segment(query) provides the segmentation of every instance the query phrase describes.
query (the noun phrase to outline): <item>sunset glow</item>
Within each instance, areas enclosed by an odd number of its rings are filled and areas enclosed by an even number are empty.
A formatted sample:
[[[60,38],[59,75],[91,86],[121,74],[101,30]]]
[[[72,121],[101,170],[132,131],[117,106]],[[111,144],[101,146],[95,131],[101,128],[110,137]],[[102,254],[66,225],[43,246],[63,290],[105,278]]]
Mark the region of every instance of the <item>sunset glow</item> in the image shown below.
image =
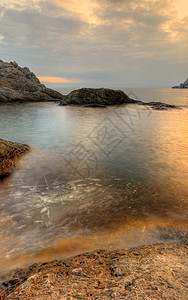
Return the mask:
[[[75,79],[71,79],[58,77],[54,77],[42,76],[38,76],[38,79],[43,82],[56,83],[70,83],[77,82],[80,80]]]
[[[1,0],[0,9],[0,29],[1,59],[6,61],[17,60],[21,66],[27,65],[37,74],[44,74],[44,76],[39,76],[41,81],[46,82],[51,86],[57,83],[75,87],[84,84],[88,86],[114,86],[161,87],[171,87],[174,83],[183,81],[187,76],[188,15],[188,0],[125,0],[117,1],[105,0],[101,1],[95,0]],[[50,72],[53,76],[49,76]]]

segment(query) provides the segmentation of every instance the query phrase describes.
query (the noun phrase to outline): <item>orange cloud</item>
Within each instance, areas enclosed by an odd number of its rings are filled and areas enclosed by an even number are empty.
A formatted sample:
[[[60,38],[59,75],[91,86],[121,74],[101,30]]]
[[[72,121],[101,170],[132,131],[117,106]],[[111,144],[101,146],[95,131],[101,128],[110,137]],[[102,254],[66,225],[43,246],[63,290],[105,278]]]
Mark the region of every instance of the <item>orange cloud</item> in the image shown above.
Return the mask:
[[[188,15],[188,4],[187,0],[179,0],[175,2],[175,6],[178,11],[180,17],[182,18]]]
[[[59,77],[54,77],[42,76],[38,76],[38,79],[43,82],[59,83],[68,83],[79,82],[79,80],[77,79],[71,79]]]
[[[97,1],[99,0],[80,0],[78,4],[78,1],[76,0],[54,0],[54,3],[58,6],[62,8],[62,14],[67,15],[77,16],[82,20],[90,24],[97,25],[99,24],[100,20],[98,16],[97,15],[96,10],[97,12],[99,8],[100,10],[100,2]]]

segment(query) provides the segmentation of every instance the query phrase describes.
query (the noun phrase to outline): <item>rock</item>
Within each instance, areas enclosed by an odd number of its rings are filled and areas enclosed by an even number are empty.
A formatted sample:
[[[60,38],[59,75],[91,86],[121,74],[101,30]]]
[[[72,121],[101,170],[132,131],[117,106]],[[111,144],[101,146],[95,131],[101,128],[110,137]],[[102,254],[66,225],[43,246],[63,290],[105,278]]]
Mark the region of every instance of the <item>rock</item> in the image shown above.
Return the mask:
[[[2,140],[4,139],[0,139],[0,177],[3,177],[8,175],[12,173],[12,172],[16,166],[17,158],[23,154],[24,153],[29,151],[30,149],[31,148],[27,145],[13,142]]]
[[[21,68],[16,62],[12,62],[8,63],[0,60],[0,103],[16,102],[43,101],[59,100],[63,99],[63,95],[58,92],[51,89],[47,88],[42,84],[40,82],[36,76],[27,67]]]
[[[172,105],[160,102],[152,102],[146,103],[142,101],[132,99],[127,96],[123,91],[119,90],[115,90],[103,88],[96,89],[90,88],[80,88],[82,89],[74,90],[71,92],[61,100],[59,105],[61,106],[72,105],[80,105],[84,107],[91,107],[96,108],[94,107],[104,108],[109,105],[131,104],[146,105],[151,107],[154,109],[158,110],[175,109],[180,107],[178,106]]]
[[[146,103],[142,103],[142,105],[152,106],[151,107],[153,108],[151,109],[160,110],[175,109],[180,108],[179,106],[173,105],[168,104],[160,102],[150,102]]]
[[[47,263],[35,264],[27,268],[22,269],[18,269],[6,275],[0,285],[0,295],[1,299],[32,299],[44,299],[48,300],[63,299],[143,299],[179,299],[183,300],[187,299],[187,274],[188,270],[187,259],[187,244],[161,244],[148,245],[126,250],[116,250],[111,252],[103,250],[91,252],[67,259]]]
[[[106,108],[106,106],[105,105],[95,104],[86,104],[88,105],[84,105],[84,107],[89,107],[94,108],[92,107],[97,108]]]
[[[188,77],[187,80],[183,83],[182,83],[178,86],[174,86],[171,88],[188,88]]]
[[[87,107],[103,107],[107,105],[114,105],[126,103],[137,103],[138,101],[129,98],[123,91],[119,90],[115,90],[104,88],[100,88],[96,89],[92,88],[82,88],[80,89],[74,90],[64,97],[64,98],[61,102],[60,100],[60,105],[83,105]]]

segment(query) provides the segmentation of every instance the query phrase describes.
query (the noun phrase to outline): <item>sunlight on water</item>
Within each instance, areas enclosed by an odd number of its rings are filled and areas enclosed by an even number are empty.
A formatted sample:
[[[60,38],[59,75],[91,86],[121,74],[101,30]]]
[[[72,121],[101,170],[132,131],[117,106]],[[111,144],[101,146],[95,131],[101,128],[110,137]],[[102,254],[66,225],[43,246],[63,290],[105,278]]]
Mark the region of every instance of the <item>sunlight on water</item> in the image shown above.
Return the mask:
[[[32,146],[32,151],[21,159],[17,170],[8,178],[0,182],[0,252],[1,274],[17,266],[22,266],[36,261],[68,256],[98,248],[126,248],[138,245],[168,240],[172,241],[185,239],[187,224],[188,182],[188,111],[186,107],[180,110],[164,111],[154,111],[145,107],[133,105],[126,105],[118,107],[111,107],[104,110],[78,107],[60,107],[53,103],[41,104],[2,105],[0,113],[0,135],[4,139],[26,143]],[[166,90],[153,90],[154,100],[178,104],[179,98],[182,105],[188,104],[187,91],[181,92]],[[149,91],[140,90],[140,96],[143,92],[147,101],[151,101]],[[172,102],[169,98],[170,92],[172,97]]]

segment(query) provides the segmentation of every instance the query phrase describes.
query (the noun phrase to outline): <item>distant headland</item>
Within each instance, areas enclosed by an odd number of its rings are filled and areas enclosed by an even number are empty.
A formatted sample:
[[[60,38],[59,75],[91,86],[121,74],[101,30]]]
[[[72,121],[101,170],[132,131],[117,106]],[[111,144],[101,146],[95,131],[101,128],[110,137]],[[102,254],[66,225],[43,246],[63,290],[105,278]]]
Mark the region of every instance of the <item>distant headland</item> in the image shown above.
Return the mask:
[[[182,83],[178,86],[174,86],[171,88],[188,88],[188,77],[187,80],[183,83]]]

